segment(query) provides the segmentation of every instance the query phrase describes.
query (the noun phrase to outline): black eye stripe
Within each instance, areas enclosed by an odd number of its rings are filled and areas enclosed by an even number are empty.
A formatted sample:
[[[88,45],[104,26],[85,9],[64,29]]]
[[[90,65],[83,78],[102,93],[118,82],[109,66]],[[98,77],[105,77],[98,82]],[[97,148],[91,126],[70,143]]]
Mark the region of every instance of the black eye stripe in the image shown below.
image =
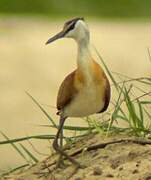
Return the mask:
[[[69,31],[70,30],[74,29],[75,25],[76,22],[72,23],[69,27]]]
[[[76,22],[75,22],[70,25],[69,26],[66,31],[66,33],[67,33],[73,29],[74,29]]]
[[[75,18],[71,20],[70,20],[65,23],[64,27],[66,27],[66,29],[65,34],[66,34],[73,29],[74,29],[75,25],[78,20],[80,20],[84,21],[84,18]]]
[[[69,21],[64,24],[68,25],[74,21],[72,20]]]

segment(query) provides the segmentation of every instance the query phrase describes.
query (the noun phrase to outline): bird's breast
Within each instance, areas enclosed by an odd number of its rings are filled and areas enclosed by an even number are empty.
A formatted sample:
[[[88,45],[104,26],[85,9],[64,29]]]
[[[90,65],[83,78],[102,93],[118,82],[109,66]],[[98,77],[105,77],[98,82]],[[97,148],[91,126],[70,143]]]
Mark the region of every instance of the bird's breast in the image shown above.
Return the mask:
[[[81,117],[90,115],[98,112],[103,108],[104,104],[104,89],[105,83],[102,71],[101,72],[100,66],[96,64],[92,64],[89,68],[84,71],[80,70],[77,70],[74,80],[74,86],[76,87],[77,91],[77,93],[70,103],[64,109],[64,114],[69,117]]]

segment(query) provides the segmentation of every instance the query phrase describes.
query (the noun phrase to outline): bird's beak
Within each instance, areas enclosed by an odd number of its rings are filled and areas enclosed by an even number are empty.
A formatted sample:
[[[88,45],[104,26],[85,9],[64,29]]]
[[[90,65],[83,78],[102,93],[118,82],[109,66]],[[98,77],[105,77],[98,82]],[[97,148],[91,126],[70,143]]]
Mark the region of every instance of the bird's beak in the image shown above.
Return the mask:
[[[64,37],[65,36],[65,32],[63,30],[57,34],[49,39],[48,40],[45,44],[47,45],[47,44],[51,43],[56,40]]]

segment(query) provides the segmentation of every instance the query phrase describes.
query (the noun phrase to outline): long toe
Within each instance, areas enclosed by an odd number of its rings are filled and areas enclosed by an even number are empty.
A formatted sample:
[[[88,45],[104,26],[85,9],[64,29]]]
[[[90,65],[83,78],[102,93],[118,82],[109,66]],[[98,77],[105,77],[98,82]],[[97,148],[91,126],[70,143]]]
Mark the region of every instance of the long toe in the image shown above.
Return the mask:
[[[58,168],[65,169],[66,165],[63,160],[64,159],[60,159],[57,161],[56,168]]]

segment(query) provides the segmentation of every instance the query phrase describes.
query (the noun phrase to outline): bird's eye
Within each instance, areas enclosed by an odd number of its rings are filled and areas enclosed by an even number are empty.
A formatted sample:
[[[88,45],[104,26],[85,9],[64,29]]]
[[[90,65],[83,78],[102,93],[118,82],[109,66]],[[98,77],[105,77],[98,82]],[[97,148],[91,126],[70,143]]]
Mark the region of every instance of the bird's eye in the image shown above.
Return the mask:
[[[70,27],[69,29],[72,30],[70,29],[74,29],[75,23],[73,23]]]
[[[66,32],[67,33],[73,29],[74,29],[75,25],[76,24],[72,22],[70,26],[70,23],[67,27]]]
[[[69,26],[69,30],[70,30],[74,29],[75,25],[75,23],[73,23]]]

